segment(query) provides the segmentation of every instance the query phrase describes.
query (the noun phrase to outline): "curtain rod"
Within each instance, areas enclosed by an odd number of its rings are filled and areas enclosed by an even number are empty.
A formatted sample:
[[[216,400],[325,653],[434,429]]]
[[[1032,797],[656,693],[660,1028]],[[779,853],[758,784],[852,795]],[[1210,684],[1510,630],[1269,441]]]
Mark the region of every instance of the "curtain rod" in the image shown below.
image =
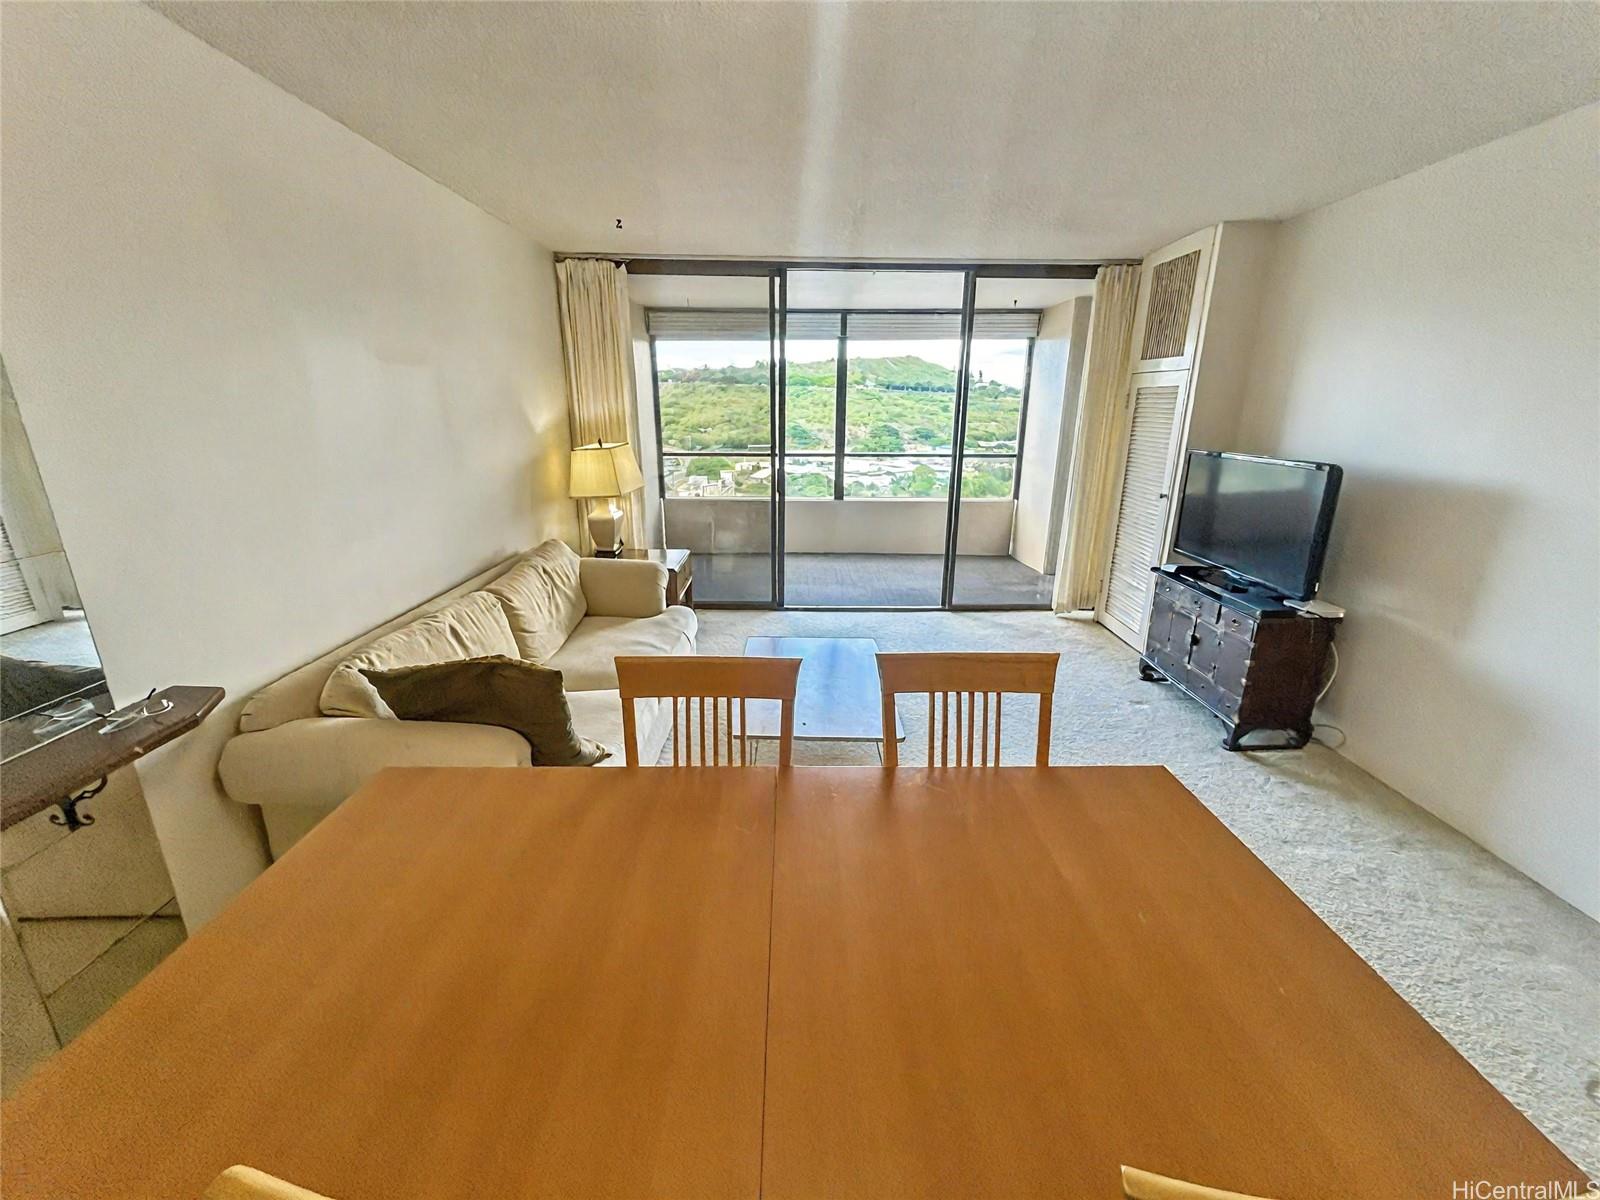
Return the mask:
[[[1115,259],[1086,262],[937,262],[926,260],[846,260],[678,258],[644,255],[622,255],[607,253],[558,252],[554,256],[556,261],[585,258],[599,258],[625,265],[633,275],[691,275],[762,276],[776,268],[796,270],[839,270],[937,272],[975,271],[980,278],[1093,278],[1099,267],[1106,265],[1137,265],[1138,260]]]

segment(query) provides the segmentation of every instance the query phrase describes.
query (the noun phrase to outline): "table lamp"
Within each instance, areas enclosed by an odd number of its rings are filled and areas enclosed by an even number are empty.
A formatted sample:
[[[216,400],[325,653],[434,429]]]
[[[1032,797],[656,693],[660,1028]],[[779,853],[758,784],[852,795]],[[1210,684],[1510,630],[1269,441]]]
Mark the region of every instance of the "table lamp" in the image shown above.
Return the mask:
[[[593,505],[587,519],[596,556],[616,557],[623,547],[622,532],[623,512],[616,499],[643,487],[643,478],[635,456],[628,442],[608,443],[601,441],[572,449],[569,494],[576,499],[603,499],[608,501],[605,506]]]

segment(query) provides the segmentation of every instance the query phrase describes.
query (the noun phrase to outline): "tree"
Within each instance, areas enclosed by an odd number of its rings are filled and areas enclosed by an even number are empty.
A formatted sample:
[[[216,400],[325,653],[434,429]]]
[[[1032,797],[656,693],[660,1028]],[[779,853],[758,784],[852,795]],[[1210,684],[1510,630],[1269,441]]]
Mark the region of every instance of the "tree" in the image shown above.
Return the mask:
[[[821,443],[820,437],[810,429],[795,421],[789,421],[787,428],[787,443],[790,450],[817,448]]]
[[[884,423],[880,423],[872,426],[867,434],[855,447],[859,451],[873,453],[900,452],[905,449],[900,433],[894,426]]]
[[[980,463],[969,466],[964,474],[962,499],[991,498],[1010,497],[1012,490],[1011,468],[1009,464],[1003,465]]]
[[[772,439],[767,364],[748,366],[665,367],[658,371],[662,443],[666,450],[707,450],[733,453],[765,451]],[[851,448],[880,454],[950,445],[954,372],[914,356],[851,359],[848,396],[850,429],[866,432],[866,442]],[[836,363],[832,358],[812,363],[788,363],[787,445],[794,451],[815,451],[831,446],[834,428]],[[988,379],[969,396],[969,447],[1013,448],[1020,409],[1020,391]]]
[[[804,472],[788,476],[790,494],[803,498],[832,498],[833,492],[831,476],[817,472]]]
[[[946,494],[946,477],[927,465],[918,463],[909,474],[897,476],[890,488],[890,495],[917,498],[931,497]]]

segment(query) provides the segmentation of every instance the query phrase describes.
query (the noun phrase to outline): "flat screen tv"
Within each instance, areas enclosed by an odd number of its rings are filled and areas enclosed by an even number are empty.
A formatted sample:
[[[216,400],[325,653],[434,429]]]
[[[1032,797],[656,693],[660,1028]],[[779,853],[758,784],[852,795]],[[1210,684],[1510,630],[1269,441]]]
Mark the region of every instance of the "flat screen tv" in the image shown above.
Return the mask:
[[[1326,463],[1281,460],[1212,451],[1189,452],[1174,548],[1181,554],[1292,599],[1311,599],[1318,589],[1342,476],[1341,467]]]

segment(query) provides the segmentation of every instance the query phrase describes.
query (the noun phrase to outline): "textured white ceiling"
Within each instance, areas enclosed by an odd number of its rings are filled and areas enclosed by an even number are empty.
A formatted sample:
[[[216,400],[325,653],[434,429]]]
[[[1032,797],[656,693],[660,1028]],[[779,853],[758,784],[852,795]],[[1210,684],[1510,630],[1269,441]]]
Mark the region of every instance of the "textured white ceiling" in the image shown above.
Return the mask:
[[[1059,261],[1134,256],[1218,219],[1277,218],[1315,207],[1599,98],[1600,6],[1589,4],[902,3],[268,3],[155,3],[165,16],[411,164],[556,249],[621,253]]]

